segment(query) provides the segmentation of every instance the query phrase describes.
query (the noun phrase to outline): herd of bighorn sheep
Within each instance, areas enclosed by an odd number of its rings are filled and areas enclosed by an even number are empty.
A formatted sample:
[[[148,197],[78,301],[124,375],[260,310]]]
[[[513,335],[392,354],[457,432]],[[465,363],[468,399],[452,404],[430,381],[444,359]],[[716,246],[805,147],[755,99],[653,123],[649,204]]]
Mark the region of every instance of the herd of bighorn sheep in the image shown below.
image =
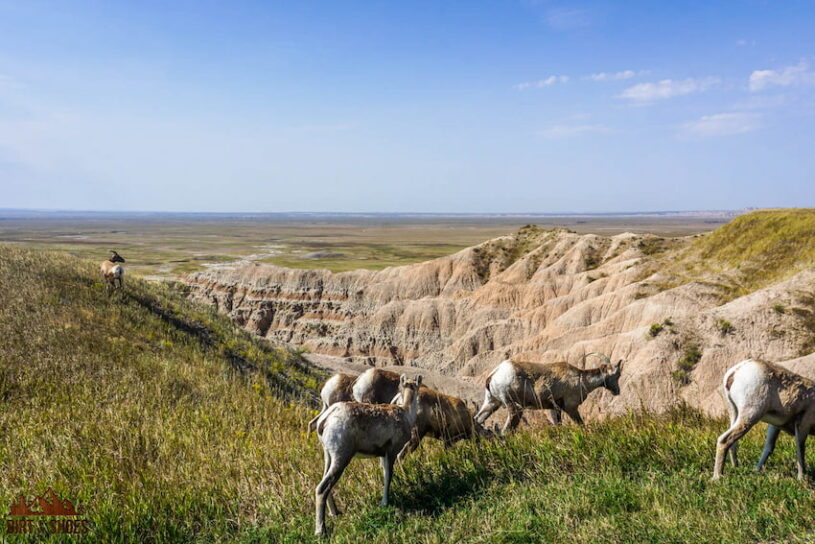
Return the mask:
[[[615,395],[619,393],[619,383],[622,361],[613,366],[606,355],[594,353],[605,361],[599,368],[584,370],[566,363],[541,364],[504,361],[491,372],[487,380],[484,404],[474,416],[463,400],[423,386],[421,375],[412,380],[406,375],[376,368],[367,370],[357,377],[346,374],[336,374],[326,381],[321,391],[322,410],[308,425],[310,432],[315,430],[324,450],[325,464],[323,477],[316,489],[316,535],[325,533],[325,505],[333,516],[339,513],[331,492],[354,455],[380,456],[384,477],[382,506],[387,505],[389,489],[394,463],[417,448],[424,437],[429,436],[441,440],[447,448],[459,440],[489,438],[495,434],[483,427],[484,421],[503,404],[509,415],[501,434],[505,434],[517,428],[525,408],[552,410],[554,423],[560,423],[560,411],[565,411],[576,423],[583,424],[578,408],[590,392],[599,387],[605,387]]]
[[[447,448],[458,440],[488,438],[497,434],[482,427],[491,414],[503,406],[509,414],[500,434],[512,432],[520,422],[524,409],[548,409],[553,423],[559,425],[563,411],[577,424],[584,423],[577,408],[593,390],[604,387],[614,395],[620,394],[621,360],[614,364],[603,354],[591,353],[604,361],[598,368],[582,369],[563,362],[543,364],[505,360],[495,367],[486,379],[484,403],[474,416],[464,401],[422,385],[422,376],[411,377],[372,367],[357,377],[346,374],[334,374],[321,389],[322,410],[309,424],[309,431],[316,431],[324,450],[325,466],[323,477],[316,489],[316,535],[325,534],[325,505],[333,515],[339,514],[331,492],[354,455],[380,456],[384,477],[382,505],[387,505],[394,463],[417,448],[425,435],[441,440]],[[760,471],[773,451],[781,429],[794,436],[797,448],[798,479],[806,478],[805,441],[810,432],[815,432],[815,382],[773,363],[749,359],[736,364],[724,374],[723,391],[730,417],[730,428],[717,439],[713,479],[720,478],[728,451],[733,465],[737,466],[737,443],[759,420],[768,423],[766,442],[756,469]]]

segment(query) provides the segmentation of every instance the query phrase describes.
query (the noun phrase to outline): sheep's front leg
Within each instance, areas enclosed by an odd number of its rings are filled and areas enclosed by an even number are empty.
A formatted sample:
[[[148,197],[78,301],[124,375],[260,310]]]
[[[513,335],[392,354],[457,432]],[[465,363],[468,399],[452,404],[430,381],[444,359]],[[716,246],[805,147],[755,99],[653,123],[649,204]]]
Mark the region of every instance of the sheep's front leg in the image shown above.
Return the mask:
[[[405,445],[396,457],[396,461],[401,463],[407,455],[411,453],[417,449],[420,443],[422,438],[414,428],[411,433],[411,438]]]
[[[384,507],[388,506],[389,491],[392,475],[394,460],[390,454],[388,454],[380,458],[384,476],[383,497],[381,502],[381,506]]]
[[[564,410],[576,424],[580,425],[584,424],[583,420],[576,406],[564,406]]]
[[[776,442],[782,428],[770,424],[767,429],[765,442],[761,456],[756,466],[756,471],[761,471],[764,465],[774,450]]]
[[[796,449],[797,457],[798,479],[801,480],[806,480],[805,447],[805,443],[810,430],[809,419],[810,418],[806,417],[796,423],[795,428]]]

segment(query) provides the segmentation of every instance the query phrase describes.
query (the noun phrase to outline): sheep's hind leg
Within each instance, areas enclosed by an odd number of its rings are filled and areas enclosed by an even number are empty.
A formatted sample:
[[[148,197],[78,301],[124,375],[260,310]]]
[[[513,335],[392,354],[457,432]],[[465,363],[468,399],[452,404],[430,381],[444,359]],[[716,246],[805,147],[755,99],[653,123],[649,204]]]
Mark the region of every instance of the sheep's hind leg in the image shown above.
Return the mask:
[[[325,510],[328,499],[331,496],[333,488],[336,484],[351,458],[345,459],[340,459],[332,456],[330,465],[323,478],[315,490],[316,508],[315,535],[320,535],[324,534],[326,529],[325,522]]]
[[[474,417],[475,421],[481,425],[500,407],[501,403],[499,399],[492,395],[490,391],[486,388],[484,402],[482,406]]]
[[[776,442],[782,428],[769,424],[766,433],[765,442],[761,456],[756,466],[756,471],[761,471],[766,462],[775,449]]]
[[[740,413],[736,422],[724,433],[717,438],[717,446],[714,467],[713,480],[717,479],[721,477],[726,456],[731,447],[759,421],[762,415],[760,411],[753,414]]]

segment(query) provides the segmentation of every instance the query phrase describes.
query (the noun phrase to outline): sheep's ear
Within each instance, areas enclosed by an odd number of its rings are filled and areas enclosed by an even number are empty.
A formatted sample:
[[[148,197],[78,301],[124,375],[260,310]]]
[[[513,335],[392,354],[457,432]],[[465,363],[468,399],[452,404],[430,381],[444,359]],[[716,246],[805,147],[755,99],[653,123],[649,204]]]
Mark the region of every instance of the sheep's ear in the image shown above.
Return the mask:
[[[400,385],[404,385],[406,381],[407,377],[405,374],[402,374],[400,377]]]
[[[422,383],[422,375],[418,375],[416,378],[417,387],[418,385],[419,387]]]

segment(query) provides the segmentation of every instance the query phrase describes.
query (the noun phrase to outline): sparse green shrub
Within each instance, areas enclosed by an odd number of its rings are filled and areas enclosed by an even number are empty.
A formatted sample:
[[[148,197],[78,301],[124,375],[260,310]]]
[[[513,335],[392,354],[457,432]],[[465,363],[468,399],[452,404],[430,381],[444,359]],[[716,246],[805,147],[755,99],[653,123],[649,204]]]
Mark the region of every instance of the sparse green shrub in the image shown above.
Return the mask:
[[[663,324],[657,323],[653,323],[650,327],[648,332],[649,336],[654,337],[658,336],[660,332],[662,332],[664,328]]]
[[[730,321],[723,318],[719,318],[716,322],[716,327],[722,335],[730,334],[734,332],[735,328]]]
[[[699,346],[694,344],[687,347],[684,351],[683,355],[677,363],[678,370],[673,373],[674,378],[683,385],[687,385],[690,381],[690,375],[695,366],[702,359],[702,352]]]
[[[786,308],[783,304],[779,303],[775,303],[772,308],[776,313],[783,314],[786,312]]]

